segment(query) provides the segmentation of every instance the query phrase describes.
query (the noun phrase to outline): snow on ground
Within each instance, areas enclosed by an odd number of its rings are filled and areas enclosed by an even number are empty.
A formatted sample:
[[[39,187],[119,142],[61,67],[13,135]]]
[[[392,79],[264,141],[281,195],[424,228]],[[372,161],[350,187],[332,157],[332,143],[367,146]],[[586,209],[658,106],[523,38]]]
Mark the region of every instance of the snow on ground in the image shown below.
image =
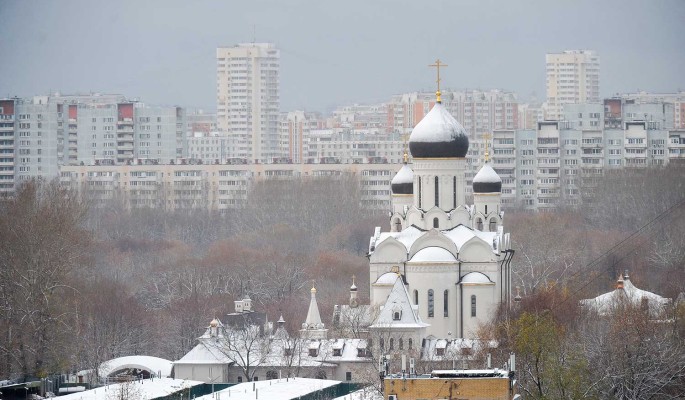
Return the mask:
[[[177,391],[203,383],[204,382],[177,379],[167,378],[156,378],[117,384],[112,384],[94,389],[62,396],[58,396],[60,400],[109,400],[121,398],[122,391],[126,398],[145,400],[166,396]]]
[[[198,398],[195,400],[243,400],[252,399],[287,400],[296,399],[301,396],[326,388],[339,384],[339,381],[315,379],[303,378],[291,378],[287,379],[279,379],[242,383],[217,392],[213,395],[206,395]]]

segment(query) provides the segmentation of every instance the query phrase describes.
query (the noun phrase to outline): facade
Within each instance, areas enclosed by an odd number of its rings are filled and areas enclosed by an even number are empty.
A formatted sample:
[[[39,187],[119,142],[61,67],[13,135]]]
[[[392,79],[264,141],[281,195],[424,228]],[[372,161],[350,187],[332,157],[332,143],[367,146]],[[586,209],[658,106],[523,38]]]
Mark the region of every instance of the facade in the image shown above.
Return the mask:
[[[581,300],[580,305],[586,310],[594,312],[601,316],[611,316],[615,313],[620,313],[626,306],[633,307],[639,307],[648,312],[654,318],[662,317],[666,311],[668,306],[673,303],[671,299],[663,297],[651,292],[640,289],[633,285],[627,271],[618,277],[615,290],[598,296],[594,298]]]
[[[15,182],[15,143],[16,135],[14,127],[15,125],[15,99],[4,99],[0,101],[0,196],[10,195],[14,192]]]
[[[279,91],[280,51],[271,43],[245,43],[230,47],[217,47],[217,124],[220,131],[239,138],[238,141],[243,143],[231,157],[245,158],[255,162],[265,163],[279,157],[278,118],[280,104]]]
[[[414,400],[469,399],[513,400],[519,398],[516,394],[516,382],[513,378],[513,371],[494,369],[485,369],[481,370],[438,370],[426,375],[408,375],[399,374],[386,377],[383,382],[385,400]]]
[[[561,53],[547,53],[546,58],[546,119],[553,120],[559,120],[562,115],[564,105],[578,103],[599,103],[600,65],[600,59],[595,51],[587,50],[568,50]]]

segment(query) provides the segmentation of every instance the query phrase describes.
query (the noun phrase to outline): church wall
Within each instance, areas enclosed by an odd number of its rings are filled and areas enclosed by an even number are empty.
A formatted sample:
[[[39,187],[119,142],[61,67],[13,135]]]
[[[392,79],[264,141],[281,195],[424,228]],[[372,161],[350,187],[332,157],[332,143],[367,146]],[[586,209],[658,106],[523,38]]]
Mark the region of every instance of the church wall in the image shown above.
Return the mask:
[[[411,301],[415,301],[415,291],[418,291],[419,309],[419,314],[423,322],[430,324],[425,333],[439,337],[447,337],[447,331],[456,332],[457,316],[455,311],[456,305],[456,295],[455,286],[458,281],[458,267],[456,263],[448,265],[407,265],[407,272],[408,290]],[[428,302],[428,292],[433,289],[433,317],[429,317]],[[448,293],[448,317],[444,317],[444,305],[443,296],[446,289]]]
[[[225,383],[229,382],[227,367],[225,364],[201,364],[174,364],[174,377],[177,379],[183,379],[201,381],[207,383]]]
[[[424,159],[414,158],[413,162],[414,176],[414,205],[418,208],[428,210],[435,205],[435,177],[438,177],[439,187],[438,197],[441,209],[448,211],[454,208],[454,191],[453,178],[456,177],[456,206],[465,204],[465,178],[464,174],[466,162],[465,159]],[[421,191],[421,206],[419,207],[419,200],[418,195]],[[421,189],[419,192],[419,176],[421,179]]]
[[[460,294],[460,300],[463,301],[463,307],[461,311],[463,312],[463,335],[470,338],[477,337],[477,331],[480,325],[490,320],[496,310],[499,299],[499,292],[496,285],[462,285],[461,288],[463,295]],[[476,296],[476,317],[472,316],[472,296]]]

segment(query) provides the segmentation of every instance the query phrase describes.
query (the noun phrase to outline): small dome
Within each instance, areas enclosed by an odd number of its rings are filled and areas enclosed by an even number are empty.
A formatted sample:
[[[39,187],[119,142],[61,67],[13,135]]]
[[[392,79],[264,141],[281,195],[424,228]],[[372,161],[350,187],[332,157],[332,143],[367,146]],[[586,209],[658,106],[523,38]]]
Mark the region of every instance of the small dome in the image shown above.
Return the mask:
[[[383,274],[378,278],[374,284],[375,285],[394,285],[399,276],[398,273],[394,272],[388,272]]]
[[[480,272],[470,272],[462,277],[460,283],[468,285],[486,285],[493,284],[489,277],[484,274]]]
[[[496,193],[501,192],[502,180],[493,168],[486,162],[473,179],[473,193]]]
[[[414,174],[412,169],[406,164],[404,164],[392,180],[391,183],[392,194],[413,194],[413,182]]]
[[[463,127],[445,108],[441,103],[436,103],[431,110],[414,128],[410,136],[409,145],[412,156],[416,158],[464,158],[468,152],[469,142],[466,131]]]
[[[456,262],[457,258],[449,251],[443,248],[439,247],[431,246],[422,249],[415,253],[409,262]]]

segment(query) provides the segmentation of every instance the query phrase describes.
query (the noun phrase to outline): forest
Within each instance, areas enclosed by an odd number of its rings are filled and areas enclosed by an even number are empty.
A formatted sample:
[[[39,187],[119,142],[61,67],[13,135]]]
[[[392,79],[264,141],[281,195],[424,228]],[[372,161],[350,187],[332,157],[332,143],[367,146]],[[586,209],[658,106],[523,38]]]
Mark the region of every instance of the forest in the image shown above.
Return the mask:
[[[201,210],[167,212],[155,209],[126,210],[115,201],[106,207],[95,207],[53,182],[26,182],[15,195],[0,202],[0,377],[34,377],[93,368],[116,356],[143,354],[177,360],[193,347],[209,321],[233,311],[233,301],[249,294],[256,309],[266,312],[273,322],[282,315],[291,334],[295,334],[306,316],[311,284],[316,285],[318,305],[326,324],[331,324],[334,304],[346,304],[353,275],[360,290],[360,302],[368,302],[368,243],[375,226],[389,227],[387,212],[375,212],[361,208],[357,180],[346,177],[295,181],[274,180],[255,183],[244,208],[220,213]],[[505,231],[511,232],[514,249],[514,279],[521,299],[512,310],[501,310],[483,330],[483,336],[498,341],[495,361],[506,360],[510,352],[517,353],[520,391],[528,398],[680,398],[685,392],[685,301],[675,302],[685,291],[685,167],[674,164],[664,168],[612,170],[584,191],[584,206],[541,213],[507,210],[504,219]],[[656,320],[646,310],[627,306],[613,319],[582,312],[578,301],[613,290],[618,276],[626,271],[635,286],[674,300],[673,306]]]

